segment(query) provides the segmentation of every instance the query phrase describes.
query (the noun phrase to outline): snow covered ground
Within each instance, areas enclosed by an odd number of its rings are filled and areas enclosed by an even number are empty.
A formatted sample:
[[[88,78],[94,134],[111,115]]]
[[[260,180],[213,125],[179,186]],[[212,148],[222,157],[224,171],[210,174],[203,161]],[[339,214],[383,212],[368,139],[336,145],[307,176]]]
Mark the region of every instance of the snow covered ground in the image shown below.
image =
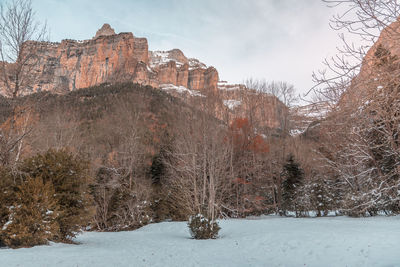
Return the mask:
[[[182,222],[168,222],[149,225],[138,230],[129,232],[107,233],[89,232],[78,236],[77,240],[81,245],[54,244],[26,249],[0,249],[0,266],[55,266],[60,267],[109,266],[326,266],[400,266],[400,217],[380,217],[356,219],[344,217],[316,218],[284,218],[273,216],[267,216],[259,218],[238,220],[226,220],[221,222],[220,239],[202,241],[190,239],[186,223]]]

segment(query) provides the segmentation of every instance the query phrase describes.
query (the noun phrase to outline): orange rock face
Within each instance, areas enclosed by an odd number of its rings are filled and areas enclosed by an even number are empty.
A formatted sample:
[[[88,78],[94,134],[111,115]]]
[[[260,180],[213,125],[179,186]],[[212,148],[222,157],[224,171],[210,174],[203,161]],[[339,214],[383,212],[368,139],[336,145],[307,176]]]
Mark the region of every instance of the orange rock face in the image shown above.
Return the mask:
[[[38,52],[40,60],[34,71],[36,78],[33,87],[33,91],[53,91],[60,92],[73,90],[92,86],[107,82],[118,80],[149,81],[146,67],[145,72],[141,71],[140,64],[148,64],[148,47],[146,38],[135,38],[132,33],[122,33],[117,35],[102,35],[91,40],[81,42],[72,40],[63,40],[60,44],[48,43],[42,43],[39,48]]]
[[[365,102],[364,98],[367,97],[371,90],[376,90],[381,84],[379,75],[377,72],[377,59],[374,55],[379,47],[383,48],[390,52],[392,56],[396,56],[400,60],[400,45],[399,41],[400,33],[400,17],[398,20],[394,22],[382,31],[375,44],[369,49],[362,62],[360,72],[352,81],[350,86],[342,96],[341,101],[341,105],[345,104],[350,106],[355,105],[360,102]]]
[[[169,51],[158,51],[150,52],[150,68],[154,70],[157,73],[159,84],[171,84],[179,86],[183,86],[189,89],[201,91],[211,88],[215,90],[217,89],[218,77],[218,73],[216,69],[211,67],[207,69],[206,65],[200,62],[196,59],[189,59],[178,49],[174,49]]]
[[[253,123],[262,127],[278,129],[283,129],[289,110],[277,97],[267,94],[247,89],[243,84],[230,85],[223,82],[219,83],[219,84],[219,90],[218,94],[224,106],[225,110],[221,110],[222,114],[228,115],[228,121],[231,121],[235,118],[248,118],[252,124]]]
[[[195,59],[189,59],[178,49],[163,51],[149,52],[147,38],[137,38],[131,33],[124,33],[116,34],[109,24],[104,24],[102,28],[98,30],[95,36],[90,40],[83,41],[69,40],[64,40],[60,43],[32,43],[35,47],[40,60],[33,71],[34,75],[34,82],[32,86],[32,91],[51,91],[61,93],[92,86],[107,82],[118,82],[131,81],[146,85],[157,87],[161,84],[171,84],[201,91],[205,88],[217,88],[218,72],[213,68],[208,68],[202,63]]]
[[[179,68],[177,72],[177,86],[188,86],[189,72],[189,65],[187,64],[185,64]]]
[[[208,67],[197,59],[186,57],[181,50],[175,49],[168,51],[148,51],[147,38],[137,38],[131,33],[122,33],[116,34],[109,24],[104,24],[92,39],[84,41],[64,40],[60,43],[32,43],[40,60],[33,70],[34,78],[30,92],[47,91],[62,93],[105,83],[123,82],[130,81],[167,90],[178,96],[183,92],[192,97],[203,97],[211,93],[220,97],[220,103],[217,107],[215,113],[218,118],[223,119],[229,114],[229,119],[248,116],[247,111],[253,108],[247,102],[234,99],[242,99],[247,90],[241,86],[235,91],[227,87],[222,89],[218,87],[219,78],[218,71],[212,67]],[[285,108],[273,98],[268,97],[263,100],[263,104],[256,109],[254,115],[264,120],[263,126],[274,128],[280,128],[280,116]],[[0,83],[0,91],[5,87]],[[231,105],[240,102],[237,106]]]

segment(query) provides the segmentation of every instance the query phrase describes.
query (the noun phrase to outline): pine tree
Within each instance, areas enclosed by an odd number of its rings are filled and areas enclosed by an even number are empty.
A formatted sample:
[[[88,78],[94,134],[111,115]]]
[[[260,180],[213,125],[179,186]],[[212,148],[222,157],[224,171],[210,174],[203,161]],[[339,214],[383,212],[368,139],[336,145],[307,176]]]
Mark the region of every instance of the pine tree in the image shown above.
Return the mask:
[[[4,238],[3,234],[1,230],[5,224],[8,220],[10,212],[10,207],[12,207],[14,203],[15,199],[15,194],[14,190],[15,188],[14,184],[13,179],[8,168],[1,166],[0,169],[0,247],[5,246],[5,244],[3,240]]]
[[[21,171],[26,175],[34,178],[41,177],[45,183],[50,183],[54,186],[56,200],[59,207],[60,215],[56,218],[60,228],[59,234],[55,241],[69,242],[72,237],[74,237],[76,232],[80,231],[81,227],[87,224],[92,215],[91,201],[88,189],[89,178],[88,174],[88,163],[80,159],[63,150],[58,151],[50,150],[45,153],[37,155],[24,161],[21,167]]]
[[[50,182],[43,183],[43,179],[39,178],[30,178],[17,187],[16,198],[14,205],[10,207],[10,213],[8,217],[8,221],[3,225],[1,234],[4,244],[12,248],[23,247],[30,247],[36,245],[41,245],[45,244],[59,234],[59,226],[56,219],[59,215],[58,207],[54,189]]]
[[[318,217],[323,216],[327,216],[327,215],[330,209],[331,211],[335,206],[335,199],[336,197],[334,193],[334,188],[330,187],[330,183],[329,180],[325,181],[321,179],[318,179],[311,184],[311,192],[310,196],[311,200],[311,206],[313,211],[314,209],[317,213],[316,216]]]
[[[295,162],[293,154],[290,154],[286,163],[283,168],[282,177],[283,175],[284,180],[282,184],[282,208],[285,215],[287,215],[287,211],[296,211],[297,213],[296,205],[295,201],[297,192],[297,188],[302,184],[304,173],[297,162]]]

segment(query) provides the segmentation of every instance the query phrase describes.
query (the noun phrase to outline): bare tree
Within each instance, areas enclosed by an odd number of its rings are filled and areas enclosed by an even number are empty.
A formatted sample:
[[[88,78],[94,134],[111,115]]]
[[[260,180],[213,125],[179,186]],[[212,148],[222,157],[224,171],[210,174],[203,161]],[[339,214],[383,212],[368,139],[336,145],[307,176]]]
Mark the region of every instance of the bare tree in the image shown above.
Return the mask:
[[[212,117],[201,114],[191,113],[192,123],[187,123],[187,118],[180,120],[185,123],[177,125],[178,129],[178,133],[174,140],[172,150],[168,152],[165,160],[165,164],[167,168],[168,176],[165,187],[172,191],[169,195],[174,209],[180,210],[184,215],[202,213],[212,220],[216,219],[220,214],[225,198],[227,198],[226,187],[230,186],[229,180],[231,176],[229,167],[230,151],[231,147],[224,140],[226,136],[226,129],[218,125]]]
[[[250,78],[245,81],[245,85],[249,90],[253,90],[253,97],[250,101],[249,107],[252,107],[250,114],[255,113],[260,120],[265,122],[271,119],[272,112],[275,112],[275,117],[280,122],[276,126],[280,131],[278,135],[275,130],[271,131],[269,130],[262,132],[266,136],[270,147],[270,151],[260,163],[266,168],[268,174],[264,179],[263,186],[267,185],[271,187],[271,192],[274,209],[279,210],[281,206],[281,182],[282,184],[281,170],[286,158],[289,147],[293,145],[290,137],[291,131],[291,115],[290,110],[296,102],[297,98],[294,86],[282,81],[274,81],[268,82],[265,80],[259,80]],[[252,124],[259,131],[259,124]],[[270,110],[271,105],[275,110]]]
[[[400,35],[400,29],[398,21],[394,24],[400,14],[400,1],[365,0],[335,1],[325,0],[328,4],[341,7],[341,13],[333,18],[331,27],[337,30],[344,30],[348,33],[340,35],[344,44],[335,57],[324,61],[328,69],[314,75],[314,79],[317,83],[313,89],[319,99],[331,100],[334,108],[329,117],[322,125],[321,129],[322,135],[320,151],[327,170],[330,169],[334,177],[339,177],[339,183],[345,191],[345,203],[343,207],[346,212],[356,216],[375,215],[378,211],[393,212],[400,212],[400,196],[398,192],[400,187],[399,170],[400,163],[399,134],[399,108],[398,104],[400,100],[399,87],[399,54],[392,54],[398,42]],[[352,43],[349,34],[358,38],[361,44],[357,46]]]
[[[386,35],[386,38],[390,37],[393,41],[399,40],[400,27],[393,27],[391,23],[395,22],[398,18],[400,14],[400,2],[396,0],[323,0],[329,7],[338,9],[338,14],[332,17],[330,24],[331,28],[337,31],[342,42],[342,46],[338,48],[337,54],[330,58],[326,58],[323,62],[325,68],[313,73],[313,78],[315,85],[304,95],[308,96],[311,92],[315,93],[315,101],[327,101],[333,104],[337,103],[352,84],[355,78],[359,73],[362,66],[368,65],[367,61],[371,59],[366,57],[368,51],[375,43],[382,32]]]
[[[32,8],[31,0],[13,0],[9,3],[0,5],[0,39],[1,73],[0,77],[5,90],[5,94],[13,98],[32,88],[32,71],[40,59],[36,55],[39,43],[39,41],[45,41],[47,30],[46,24],[40,24],[35,18],[35,13]]]
[[[33,78],[32,71],[38,63],[39,59],[36,55],[39,44],[46,36],[47,29],[45,24],[41,24],[35,19],[35,15],[30,0],[13,0],[7,3],[0,4],[0,93],[14,99],[19,95],[32,89]],[[12,112],[7,123],[0,126],[0,137],[3,149],[0,152],[0,157],[6,160],[8,163],[11,157],[10,153],[16,153],[15,162],[19,160],[21,151],[23,148],[23,139],[30,133],[32,129],[31,125],[27,124],[30,120],[25,120],[26,123],[22,126],[18,126],[18,120],[23,117],[29,118],[33,111],[33,107],[32,103],[19,103],[13,101],[9,103],[12,107]]]
[[[267,82],[266,91],[266,92],[271,94],[275,96],[288,107],[291,108],[295,103],[298,99],[294,86],[286,82],[282,81],[273,81],[268,83]]]

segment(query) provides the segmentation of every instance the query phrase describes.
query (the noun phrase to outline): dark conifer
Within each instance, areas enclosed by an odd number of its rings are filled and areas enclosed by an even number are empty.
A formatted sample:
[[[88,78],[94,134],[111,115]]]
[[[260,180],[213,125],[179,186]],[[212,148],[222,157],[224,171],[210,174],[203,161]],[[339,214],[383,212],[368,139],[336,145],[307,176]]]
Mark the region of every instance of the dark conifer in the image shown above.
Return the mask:
[[[283,168],[282,175],[284,179],[282,185],[282,206],[284,214],[286,215],[288,211],[296,211],[296,205],[295,201],[297,188],[301,185],[303,179],[304,173],[297,162],[295,162],[293,154],[290,154],[286,163]]]

